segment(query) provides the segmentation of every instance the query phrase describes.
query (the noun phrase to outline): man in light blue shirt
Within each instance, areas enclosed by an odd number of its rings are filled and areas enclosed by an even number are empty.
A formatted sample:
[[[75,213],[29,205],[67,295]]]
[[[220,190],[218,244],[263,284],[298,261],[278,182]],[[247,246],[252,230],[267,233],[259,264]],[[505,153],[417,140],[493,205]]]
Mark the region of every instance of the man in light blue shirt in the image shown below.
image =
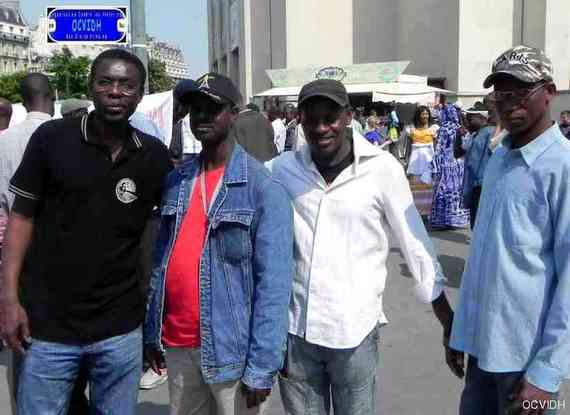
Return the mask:
[[[464,207],[469,208],[470,214],[470,223],[471,229],[473,229],[480,197],[483,178],[486,167],[492,153],[489,147],[490,141],[495,131],[496,126],[487,126],[487,111],[481,112],[473,110],[467,110],[467,120],[470,132],[467,143],[467,137],[463,138],[458,136],[454,145],[454,156],[457,158],[464,157],[465,163],[465,170],[463,182],[463,199]]]
[[[542,51],[524,46],[518,46],[501,55],[494,63],[492,74],[485,80],[484,87],[494,86],[493,98],[503,125],[510,133],[492,156],[484,176],[482,195],[470,253],[463,276],[460,295],[449,345],[446,349],[446,360],[453,372],[462,379],[464,373],[464,353],[469,355],[465,386],[460,405],[460,415],[520,413],[525,414],[554,414],[558,405],[557,396],[561,383],[570,373],[570,145],[550,118],[549,106],[556,92],[552,79],[552,64]]]

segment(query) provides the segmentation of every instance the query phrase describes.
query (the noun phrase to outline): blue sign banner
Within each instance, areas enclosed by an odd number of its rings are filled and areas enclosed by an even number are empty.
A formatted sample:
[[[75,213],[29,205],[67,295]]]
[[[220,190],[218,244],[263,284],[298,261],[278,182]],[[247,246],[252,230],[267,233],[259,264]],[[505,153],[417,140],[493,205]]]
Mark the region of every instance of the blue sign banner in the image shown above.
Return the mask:
[[[79,43],[102,44],[126,44],[128,28],[127,19],[127,7],[62,7],[47,7],[48,24],[47,43],[66,43],[75,44]]]

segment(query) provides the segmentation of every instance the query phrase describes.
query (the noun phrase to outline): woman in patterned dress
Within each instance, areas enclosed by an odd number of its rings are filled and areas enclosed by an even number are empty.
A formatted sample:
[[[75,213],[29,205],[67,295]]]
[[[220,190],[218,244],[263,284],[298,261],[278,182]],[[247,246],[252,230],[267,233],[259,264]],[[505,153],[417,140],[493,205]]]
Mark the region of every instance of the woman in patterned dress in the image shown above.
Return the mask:
[[[469,222],[469,210],[463,207],[463,187],[464,165],[462,159],[455,159],[453,152],[453,144],[461,128],[459,110],[451,104],[445,104],[440,113],[440,125],[433,163],[433,185],[434,189],[430,225],[434,228],[458,228],[467,226]]]

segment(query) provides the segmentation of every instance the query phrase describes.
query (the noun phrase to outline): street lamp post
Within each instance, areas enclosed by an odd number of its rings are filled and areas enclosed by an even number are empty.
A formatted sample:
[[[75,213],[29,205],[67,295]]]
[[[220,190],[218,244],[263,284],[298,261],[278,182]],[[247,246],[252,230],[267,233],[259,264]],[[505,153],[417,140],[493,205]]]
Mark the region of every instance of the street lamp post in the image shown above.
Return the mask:
[[[146,30],[145,7],[145,0],[130,0],[130,8],[131,44],[131,48],[134,54],[142,61],[147,73],[147,78],[145,81],[145,94],[148,94],[148,60],[147,39]]]

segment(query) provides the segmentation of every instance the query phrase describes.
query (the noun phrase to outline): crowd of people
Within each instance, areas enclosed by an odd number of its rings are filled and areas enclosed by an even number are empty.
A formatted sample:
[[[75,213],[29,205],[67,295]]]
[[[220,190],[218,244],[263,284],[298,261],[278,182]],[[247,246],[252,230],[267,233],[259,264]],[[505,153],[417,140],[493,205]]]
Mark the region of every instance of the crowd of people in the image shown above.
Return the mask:
[[[402,129],[395,107],[389,109],[385,124],[373,113],[363,126],[342,82],[323,78],[302,86],[296,107],[272,108],[265,117],[253,103],[243,107],[243,98],[230,79],[214,72],[180,83],[174,88],[173,136],[168,149],[157,137],[162,133],[147,119],[133,116],[144,92],[145,69],[139,59],[122,48],[106,50],[93,61],[88,85],[95,109],[88,113],[84,102],[73,102],[62,110],[63,119],[52,119],[55,100],[47,76],[28,73],[20,87],[28,115],[25,121],[8,129],[11,103],[0,99],[0,207],[9,224],[4,232],[0,291],[0,333],[13,352],[9,376],[15,414],[135,414],[139,386],[168,379],[170,414],[264,414],[277,379],[287,415],[324,414],[375,415],[377,372],[382,325],[388,323],[381,303],[387,278],[387,260],[392,241],[399,244],[413,277],[413,291],[421,303],[430,303],[441,326],[444,358],[453,374],[465,380],[459,414],[553,414],[544,404],[557,397],[561,383],[570,375],[570,257],[570,142],[563,136],[569,118],[554,123],[548,114],[555,91],[550,60],[541,50],[520,45],[498,56],[483,86],[495,88],[482,106],[462,112],[456,105],[442,101],[436,127],[431,107],[418,106],[412,126]],[[434,185],[431,224],[432,228],[464,227],[471,219],[474,233],[454,314],[444,291],[446,278],[410,190],[410,181]],[[143,360],[150,367],[142,380]],[[195,142],[184,142],[190,132]]]
[[[433,197],[431,211],[428,220],[431,230],[462,228],[469,224],[473,230],[484,173],[488,162],[495,149],[500,145],[507,132],[502,126],[496,109],[494,97],[492,93],[466,111],[456,104],[448,104],[444,95],[438,107],[422,105],[416,107],[412,123],[402,127],[398,138],[402,145],[388,138],[387,117],[379,117],[373,109],[368,117],[358,115],[359,125],[365,125],[363,135],[371,143],[387,150],[393,146],[397,148],[394,154],[405,167],[411,185],[427,185],[433,187]],[[570,111],[561,111],[559,121],[559,127],[563,135],[570,140]]]

